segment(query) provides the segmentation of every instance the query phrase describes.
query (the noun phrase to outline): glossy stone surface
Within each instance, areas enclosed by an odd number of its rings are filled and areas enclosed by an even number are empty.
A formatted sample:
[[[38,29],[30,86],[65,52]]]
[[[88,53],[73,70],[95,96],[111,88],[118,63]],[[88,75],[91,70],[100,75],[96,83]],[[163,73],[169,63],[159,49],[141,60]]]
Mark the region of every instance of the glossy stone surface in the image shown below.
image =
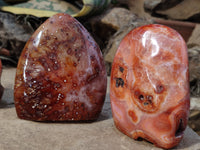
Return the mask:
[[[24,119],[40,121],[70,121],[95,120],[99,116],[104,102],[106,91],[106,84],[107,78],[103,58],[100,49],[93,39],[83,26],[76,20],[69,15],[60,13],[50,18],[37,29],[25,46],[20,58],[17,69],[16,74],[14,93],[14,98],[17,114],[19,118]]]
[[[183,133],[186,127],[188,118],[190,103],[189,89],[188,66],[187,47],[182,37],[174,30],[168,27],[160,25],[147,25],[135,29],[125,36],[120,45],[115,56],[112,68],[111,75],[110,96],[113,116],[116,127],[125,134],[135,139],[142,138],[155,144],[156,146],[164,148],[170,148],[175,146],[180,142],[183,137]]]

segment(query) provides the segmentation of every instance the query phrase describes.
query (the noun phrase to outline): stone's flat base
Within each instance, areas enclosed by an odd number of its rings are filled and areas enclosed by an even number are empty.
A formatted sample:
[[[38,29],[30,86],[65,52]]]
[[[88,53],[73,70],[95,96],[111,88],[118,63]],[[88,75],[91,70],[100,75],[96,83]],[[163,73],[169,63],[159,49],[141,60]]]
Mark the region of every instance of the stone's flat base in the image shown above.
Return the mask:
[[[160,150],[150,143],[143,141],[136,141],[130,138],[117,130],[114,125],[111,117],[110,119],[105,109],[102,113],[99,120],[95,122],[91,123],[49,123],[35,122],[18,119],[15,112],[15,108],[10,108],[0,109],[0,129],[0,150],[14,150],[18,149],[22,150],[33,149],[58,149],[75,150],[79,149],[84,150],[98,150],[109,149],[113,150],[122,149],[132,149],[134,146],[134,149],[147,150],[151,149],[154,150]],[[184,139],[181,142],[175,149],[192,150],[197,150],[200,146],[200,137],[193,131],[188,127],[185,133]]]
[[[161,149],[154,146],[154,145],[145,141],[136,141],[130,138],[117,130],[113,122],[110,105],[109,98],[109,88],[103,110],[98,120],[94,122],[88,123],[71,123],[67,122],[59,123],[51,123],[37,122],[22,120],[17,117],[13,103],[13,89],[11,85],[14,83],[13,74],[15,75],[15,69],[4,69],[2,79],[2,83],[7,90],[4,94],[2,102],[0,104],[0,150],[28,150],[26,149],[35,150],[41,149],[56,150],[64,149],[67,150],[95,150],[129,150],[133,149],[138,150],[157,150]],[[182,150],[198,150],[200,147],[200,137],[193,130],[188,127],[185,132],[185,135],[183,139],[180,144],[173,149]]]

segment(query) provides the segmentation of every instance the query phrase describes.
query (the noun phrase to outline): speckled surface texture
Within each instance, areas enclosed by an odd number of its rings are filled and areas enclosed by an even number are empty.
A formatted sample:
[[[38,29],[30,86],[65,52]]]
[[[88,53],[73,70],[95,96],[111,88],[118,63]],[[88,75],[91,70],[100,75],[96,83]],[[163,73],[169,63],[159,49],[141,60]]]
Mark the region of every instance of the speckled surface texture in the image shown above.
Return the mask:
[[[99,119],[95,122],[87,123],[45,123],[22,120],[17,117],[13,103],[13,86],[15,73],[15,69],[11,68],[9,69],[3,69],[2,80],[1,78],[2,83],[5,88],[5,92],[3,96],[2,101],[0,104],[0,143],[0,150],[18,150],[16,149],[24,150],[36,150],[40,149],[49,150],[79,150],[77,149],[86,150],[127,150],[131,149],[140,150],[158,150],[160,149],[149,143],[144,141],[136,141],[130,138],[119,131],[115,128],[112,117],[111,112],[108,93],[110,92],[108,88],[107,94],[106,101]],[[185,132],[185,136],[178,146],[173,149],[181,150],[198,150],[200,147],[200,137],[193,131],[188,127]]]
[[[16,73],[14,93],[15,106],[16,108],[18,117],[22,119],[38,121],[69,121],[92,120],[96,120],[101,112],[105,97],[106,91],[106,81],[107,77],[103,58],[100,49],[88,32],[78,21],[69,15],[61,13],[51,17],[42,24],[34,33],[26,44],[21,54],[18,64]]]

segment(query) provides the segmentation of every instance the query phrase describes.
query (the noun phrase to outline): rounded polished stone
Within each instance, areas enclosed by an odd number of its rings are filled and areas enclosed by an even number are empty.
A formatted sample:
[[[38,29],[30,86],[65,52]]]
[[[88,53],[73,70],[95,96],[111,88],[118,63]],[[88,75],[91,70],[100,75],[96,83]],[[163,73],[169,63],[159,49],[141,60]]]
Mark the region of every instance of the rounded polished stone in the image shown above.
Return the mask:
[[[105,99],[107,77],[103,58],[100,49],[94,40],[85,28],[75,19],[69,15],[60,13],[55,15],[50,18],[38,28],[26,44],[20,57],[16,73],[14,93],[14,97],[17,114],[19,118],[24,119],[40,121],[71,121],[94,120],[99,116]]]
[[[174,30],[168,27],[161,25],[152,24],[140,27],[133,30],[124,37],[116,53],[112,67],[111,75],[110,96],[113,116],[116,127],[125,134],[135,139],[142,138],[155,144],[156,146],[164,148],[170,148],[176,146],[183,137],[183,133],[186,127],[188,118],[190,103],[189,87],[188,68],[188,63],[187,48],[182,36]]]

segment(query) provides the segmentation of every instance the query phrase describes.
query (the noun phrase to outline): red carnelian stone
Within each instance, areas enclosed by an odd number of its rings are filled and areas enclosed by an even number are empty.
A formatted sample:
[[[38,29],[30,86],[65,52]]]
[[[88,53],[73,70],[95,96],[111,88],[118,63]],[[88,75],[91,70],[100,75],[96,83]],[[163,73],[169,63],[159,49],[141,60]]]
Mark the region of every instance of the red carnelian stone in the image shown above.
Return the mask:
[[[95,120],[99,116],[104,102],[106,91],[106,85],[107,77],[104,62],[100,49],[88,32],[79,22],[69,15],[60,13],[50,18],[37,29],[25,46],[18,63],[16,74],[14,93],[14,97],[17,114],[19,118],[24,119],[40,121],[74,121]]]
[[[140,137],[145,139],[155,144],[156,146],[164,148],[170,148],[176,146],[183,137],[183,131],[185,130],[187,123],[190,105],[189,94],[188,62],[187,48],[182,36],[174,30],[168,27],[161,25],[153,25],[147,25],[135,29],[125,36],[120,45],[115,56],[112,68],[111,75],[110,96],[113,116],[116,127],[121,131],[132,138],[137,139]]]

